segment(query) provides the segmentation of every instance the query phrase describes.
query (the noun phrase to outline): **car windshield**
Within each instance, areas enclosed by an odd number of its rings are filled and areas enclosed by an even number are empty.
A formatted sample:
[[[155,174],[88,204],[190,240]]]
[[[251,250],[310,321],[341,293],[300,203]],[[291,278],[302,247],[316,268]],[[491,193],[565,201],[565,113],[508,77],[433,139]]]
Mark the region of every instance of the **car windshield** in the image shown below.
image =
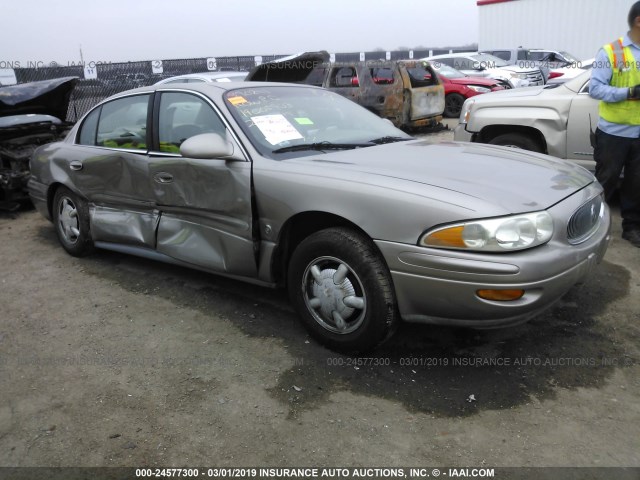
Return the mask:
[[[304,86],[253,86],[230,90],[224,95],[227,106],[236,120],[257,150],[264,156],[278,160],[298,156],[316,154],[320,152],[373,146],[379,144],[412,139],[412,137],[393,126],[390,122],[379,117],[348,99],[324,89]]]
[[[445,77],[450,78],[463,78],[467,76],[460,71],[442,63],[437,63],[432,64],[433,68],[437,71],[437,73]]]
[[[560,51],[559,53],[568,61],[572,63],[576,63],[580,61],[576,58],[576,57],[565,51]]]
[[[476,54],[469,56],[479,63],[480,68],[492,68],[508,66],[508,63],[496,56],[488,54],[480,53],[482,54]]]

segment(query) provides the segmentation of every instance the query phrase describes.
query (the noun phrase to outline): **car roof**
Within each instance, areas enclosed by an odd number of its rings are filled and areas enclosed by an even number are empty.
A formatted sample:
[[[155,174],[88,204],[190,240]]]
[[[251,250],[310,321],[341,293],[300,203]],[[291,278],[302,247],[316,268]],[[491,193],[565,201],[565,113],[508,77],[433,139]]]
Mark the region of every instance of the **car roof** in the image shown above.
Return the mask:
[[[225,92],[229,90],[245,88],[284,87],[312,88],[319,89],[323,88],[304,84],[300,84],[276,82],[266,82],[258,81],[254,82],[236,81],[231,82],[211,83],[206,82],[196,83],[184,83],[156,84],[124,91],[105,99],[102,103],[117,98],[134,94],[151,93],[157,91],[190,91],[204,94],[212,98],[220,98]]]
[[[181,75],[170,77],[163,79],[155,84],[161,84],[175,81],[179,79],[204,78],[202,79],[214,80],[227,78],[234,77],[245,77],[248,72],[234,71],[220,71],[212,72],[208,71],[206,72],[194,73]]]

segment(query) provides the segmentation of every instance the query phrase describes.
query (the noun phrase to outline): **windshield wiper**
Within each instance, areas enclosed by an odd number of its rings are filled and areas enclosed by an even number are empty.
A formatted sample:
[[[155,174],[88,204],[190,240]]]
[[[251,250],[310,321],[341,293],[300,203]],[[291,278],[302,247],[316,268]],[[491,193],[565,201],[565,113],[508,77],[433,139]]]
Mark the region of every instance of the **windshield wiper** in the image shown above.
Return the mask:
[[[342,143],[320,142],[315,143],[310,143],[287,146],[272,151],[272,153],[281,153],[308,150],[316,150],[320,151],[327,150],[337,150],[352,149],[372,146],[372,143]]]
[[[395,142],[412,140],[413,138],[402,137],[394,136],[385,136],[377,138],[376,138],[369,141],[371,143],[379,145],[380,144],[392,143]]]

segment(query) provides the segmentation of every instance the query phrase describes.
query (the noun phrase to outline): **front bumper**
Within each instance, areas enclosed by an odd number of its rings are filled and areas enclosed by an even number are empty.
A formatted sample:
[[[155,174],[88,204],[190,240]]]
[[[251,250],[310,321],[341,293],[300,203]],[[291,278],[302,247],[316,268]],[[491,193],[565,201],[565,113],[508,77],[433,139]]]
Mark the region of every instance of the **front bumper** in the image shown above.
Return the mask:
[[[466,131],[466,124],[460,123],[454,128],[454,141],[472,142],[473,133]]]
[[[548,210],[553,216],[556,227],[553,238],[547,244],[527,250],[510,253],[486,254],[428,248],[382,241],[376,242],[387,262],[393,279],[400,314],[404,321],[483,328],[500,327],[524,322],[546,310],[575,285],[583,281],[604,256],[610,239],[610,216],[608,208],[597,231],[583,244],[571,245],[566,240],[566,228],[560,226],[560,219],[568,219],[575,210],[598,192],[600,187],[595,183]],[[511,301],[491,301],[480,298],[476,292],[481,289],[522,289],[526,292],[520,299]]]

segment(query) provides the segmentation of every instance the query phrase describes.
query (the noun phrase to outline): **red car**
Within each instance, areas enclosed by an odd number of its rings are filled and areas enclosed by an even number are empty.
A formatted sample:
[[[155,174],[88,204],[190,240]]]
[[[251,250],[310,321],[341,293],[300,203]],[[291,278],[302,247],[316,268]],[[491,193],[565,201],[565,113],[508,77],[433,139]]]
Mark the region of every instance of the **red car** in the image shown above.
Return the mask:
[[[444,117],[459,117],[464,101],[468,98],[484,93],[501,90],[505,89],[498,81],[490,78],[484,78],[468,76],[458,70],[441,63],[436,66],[432,62],[432,66],[439,76],[445,88],[445,104]]]

